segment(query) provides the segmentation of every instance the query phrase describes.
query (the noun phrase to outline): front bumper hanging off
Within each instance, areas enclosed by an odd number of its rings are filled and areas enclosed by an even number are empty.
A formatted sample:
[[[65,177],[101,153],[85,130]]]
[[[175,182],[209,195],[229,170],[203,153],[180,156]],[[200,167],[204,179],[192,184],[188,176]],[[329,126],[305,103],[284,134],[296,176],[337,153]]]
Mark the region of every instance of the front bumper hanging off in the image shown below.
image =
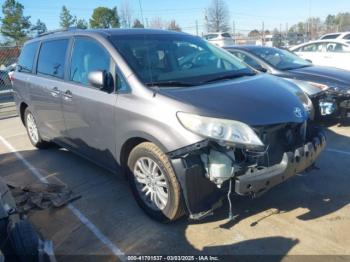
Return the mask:
[[[249,170],[245,174],[233,177],[231,182],[234,182],[234,192],[240,195],[249,195],[255,197],[259,196],[291,177],[306,170],[312,166],[320,154],[324,149],[326,145],[326,139],[323,132],[317,132],[312,139],[309,139],[310,142],[292,152],[285,152],[281,162],[273,166],[261,169]],[[175,153],[169,154],[173,166],[181,186],[184,198],[190,218],[195,219],[199,219],[209,214],[220,205],[222,199],[226,196],[227,192],[226,187],[219,188],[206,177],[202,161],[198,155],[188,153],[196,148],[201,148],[206,147],[209,143],[201,143],[194,146],[190,146],[188,150],[182,149]]]
[[[313,140],[302,147],[298,148],[294,152],[288,152],[284,153],[282,160],[279,164],[253,172],[248,171],[246,174],[239,176],[235,179],[235,192],[240,195],[249,195],[258,196],[275,186],[283,182],[287,179],[305,170],[314,164],[315,161],[326,146],[326,139],[324,133],[320,133]]]

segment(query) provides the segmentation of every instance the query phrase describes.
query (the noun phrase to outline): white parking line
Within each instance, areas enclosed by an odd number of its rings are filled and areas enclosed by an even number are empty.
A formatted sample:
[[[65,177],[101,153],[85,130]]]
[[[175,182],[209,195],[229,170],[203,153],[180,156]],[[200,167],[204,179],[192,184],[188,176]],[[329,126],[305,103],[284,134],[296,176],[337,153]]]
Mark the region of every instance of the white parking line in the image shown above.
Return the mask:
[[[92,223],[82,212],[70,203],[67,207],[71,210],[74,215],[89,229],[95,236],[111,250],[114,255],[118,257],[122,261],[127,261],[125,255],[119,247],[118,247],[99,230],[97,226]],[[0,140],[8,149],[11,152],[27,167],[36,178],[45,183],[48,183],[48,180],[40,174],[40,172],[21,155],[7,140],[0,136]]]
[[[336,153],[348,155],[350,156],[350,152],[348,151],[339,150],[330,148],[326,149],[327,152],[331,152]]]
[[[5,138],[7,139],[11,138],[15,138],[15,137],[27,135],[27,132],[20,132],[22,133],[18,133],[6,136]]]

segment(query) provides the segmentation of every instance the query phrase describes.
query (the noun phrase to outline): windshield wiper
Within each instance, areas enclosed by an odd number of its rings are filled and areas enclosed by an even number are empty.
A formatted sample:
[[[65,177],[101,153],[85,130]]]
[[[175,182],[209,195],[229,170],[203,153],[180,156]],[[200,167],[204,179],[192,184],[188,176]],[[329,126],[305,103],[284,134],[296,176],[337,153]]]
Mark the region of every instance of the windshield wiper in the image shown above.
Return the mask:
[[[301,65],[303,66],[293,67],[287,67],[280,70],[285,71],[299,69],[307,67],[310,67],[312,65]]]
[[[208,80],[203,82],[204,83],[208,83],[224,80],[226,80],[238,78],[245,76],[253,76],[257,74],[253,72],[249,73],[246,72],[244,73],[230,74],[226,75],[222,75],[218,77],[211,79]]]
[[[195,86],[194,84],[186,82],[178,81],[158,81],[160,82],[156,82],[146,83],[147,86],[154,87],[152,86],[161,87],[188,87]]]

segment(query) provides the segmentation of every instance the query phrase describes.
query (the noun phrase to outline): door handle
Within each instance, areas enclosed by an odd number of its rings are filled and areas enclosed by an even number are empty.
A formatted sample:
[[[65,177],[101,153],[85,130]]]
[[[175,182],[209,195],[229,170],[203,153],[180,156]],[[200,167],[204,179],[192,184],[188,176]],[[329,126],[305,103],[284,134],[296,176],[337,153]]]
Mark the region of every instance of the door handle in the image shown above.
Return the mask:
[[[64,96],[64,99],[68,101],[72,100],[72,92],[70,90],[66,90],[66,91],[63,96]]]
[[[54,87],[51,91],[51,95],[54,97],[59,97],[61,92],[60,91],[57,87]]]

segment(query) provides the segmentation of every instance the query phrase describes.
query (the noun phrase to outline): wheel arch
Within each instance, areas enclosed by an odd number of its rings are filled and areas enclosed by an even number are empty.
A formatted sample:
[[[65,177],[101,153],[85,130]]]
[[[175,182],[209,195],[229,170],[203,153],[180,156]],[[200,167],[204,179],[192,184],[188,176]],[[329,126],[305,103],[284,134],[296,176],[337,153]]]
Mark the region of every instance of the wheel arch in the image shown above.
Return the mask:
[[[157,146],[165,153],[167,152],[166,147],[157,139],[150,135],[146,134],[139,134],[137,135],[131,136],[127,138],[120,148],[121,148],[119,152],[119,157],[118,157],[121,167],[125,168],[127,164],[128,158],[132,149],[136,147],[138,145],[144,142],[149,142],[153,143]]]
[[[21,120],[23,124],[24,125],[25,125],[25,121],[24,116],[26,108],[28,108],[28,105],[24,102],[23,101],[20,105],[19,110]]]

